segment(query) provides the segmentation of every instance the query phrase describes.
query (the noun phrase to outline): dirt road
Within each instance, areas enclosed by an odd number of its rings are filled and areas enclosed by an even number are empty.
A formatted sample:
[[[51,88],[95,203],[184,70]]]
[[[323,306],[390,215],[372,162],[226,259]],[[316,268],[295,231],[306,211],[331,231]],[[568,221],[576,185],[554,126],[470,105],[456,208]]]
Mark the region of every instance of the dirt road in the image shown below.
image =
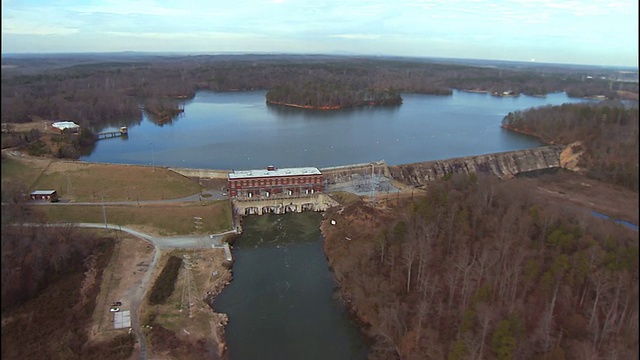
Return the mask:
[[[105,271],[103,281],[105,285],[97,302],[96,308],[98,321],[95,321],[91,332],[92,338],[96,339],[104,336],[113,330],[112,313],[107,312],[112,302],[117,301],[122,303],[121,311],[129,310],[131,317],[131,326],[138,339],[138,359],[147,359],[149,352],[147,341],[140,320],[140,310],[153,279],[153,275],[157,273],[157,267],[163,253],[176,249],[207,249],[224,253],[228,252],[228,247],[222,244],[222,239],[226,234],[236,232],[230,231],[225,233],[202,236],[182,236],[164,237],[148,234],[132,229],[107,223],[106,230],[112,231],[116,230],[132,235],[119,239],[119,248],[114,253],[113,266]],[[105,224],[87,223],[72,224],[78,227],[100,229],[105,229]],[[68,224],[60,224],[48,226],[68,226]],[[222,258],[228,258],[226,254]]]

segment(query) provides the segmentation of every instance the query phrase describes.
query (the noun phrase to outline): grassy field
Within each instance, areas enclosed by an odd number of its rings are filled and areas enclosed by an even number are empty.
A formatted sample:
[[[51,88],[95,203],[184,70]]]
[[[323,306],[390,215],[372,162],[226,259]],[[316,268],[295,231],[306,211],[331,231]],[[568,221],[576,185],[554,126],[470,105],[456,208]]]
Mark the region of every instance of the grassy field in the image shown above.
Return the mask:
[[[49,220],[53,222],[80,222],[103,223],[106,216],[107,223],[146,230],[163,236],[218,233],[232,229],[232,215],[230,202],[226,200],[206,201],[195,203],[173,204],[159,204],[139,206],[104,206],[104,213],[101,205],[75,206],[46,206],[38,207],[38,211],[44,212]],[[195,229],[194,217],[202,218],[200,228]]]
[[[18,185],[26,189],[30,187],[38,178],[46,168],[50,161],[39,160],[41,161],[29,161],[3,157],[1,161],[1,171],[2,187],[3,189],[14,184]]]
[[[137,201],[177,199],[199,193],[203,190],[199,182],[164,168],[153,168],[142,166],[85,163],[81,162],[8,157],[2,159],[2,178],[3,192],[6,186],[19,186],[28,192],[38,189],[55,189],[62,200],[74,202],[95,202],[97,205],[55,206],[39,206],[36,210],[45,214],[50,222],[82,222],[103,223],[106,214],[107,223],[136,228],[160,235],[204,234],[226,231],[232,229],[232,215],[231,206],[228,200],[188,202],[139,205]],[[104,210],[100,203],[104,197],[104,202],[131,201],[133,205],[105,205]],[[202,218],[199,228],[195,228],[194,217]]]
[[[177,173],[164,168],[154,168],[142,166],[88,163],[68,161],[10,158],[2,158],[2,185],[17,183],[27,191],[50,189],[56,190],[60,198],[78,202],[101,202],[103,196],[106,202],[116,201],[133,201],[174,199],[196,194],[201,191],[201,186],[195,181]]]
[[[37,189],[56,189],[60,197],[79,202],[89,201],[101,201],[102,197],[107,201],[165,200],[179,198],[199,193],[201,189],[198,183],[181,175],[166,169],[137,166],[70,162],[54,161],[33,185],[30,191]]]

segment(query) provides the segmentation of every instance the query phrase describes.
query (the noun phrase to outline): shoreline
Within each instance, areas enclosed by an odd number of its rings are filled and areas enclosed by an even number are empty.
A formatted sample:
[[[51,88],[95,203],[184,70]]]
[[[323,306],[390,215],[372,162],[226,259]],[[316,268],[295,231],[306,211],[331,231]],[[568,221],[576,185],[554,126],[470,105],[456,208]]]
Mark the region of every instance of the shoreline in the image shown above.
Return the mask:
[[[530,136],[538,140],[544,144],[543,146],[547,146],[558,145],[552,142],[547,142],[537,135],[529,131],[525,130],[521,130],[511,126],[502,124],[500,128],[516,133],[524,135]],[[562,145],[566,147],[569,145]]]
[[[344,306],[348,313],[349,317],[356,325],[358,329],[365,339],[365,342],[370,349],[376,341],[376,339],[370,335],[368,329],[372,326],[364,314],[360,314],[356,306],[350,298],[345,287],[339,279],[335,270],[331,263],[329,255],[326,250],[326,243],[329,236],[325,230],[328,225],[328,219],[323,217],[320,223],[320,230],[323,240],[323,250],[324,254],[327,259],[328,266],[334,280],[340,291],[340,297]]]
[[[274,105],[290,107],[309,110],[318,110],[322,111],[331,110],[338,110],[368,106],[397,106],[402,104],[402,101],[396,104],[384,104],[373,102],[373,101],[362,104],[357,105],[345,106],[336,105],[332,106],[319,106],[303,105],[281,102],[266,100],[267,105]]]
[[[218,347],[217,352],[218,357],[221,358],[225,355],[227,349],[225,328],[229,321],[227,313],[217,312],[214,307],[214,303],[218,295],[230,284],[233,279],[232,270],[229,268],[227,272],[222,275],[223,277],[219,283],[212,289],[207,292],[205,298],[203,299],[212,311],[211,325],[213,330],[213,337]]]
[[[203,299],[212,311],[212,317],[211,322],[214,340],[218,346],[218,358],[223,359],[227,351],[226,334],[226,327],[229,322],[229,318],[227,314],[216,310],[214,304],[216,299],[233,280],[233,272],[232,268],[235,260],[230,262],[227,260],[222,263],[222,266],[228,270],[222,274],[222,278],[220,280],[213,288],[206,292],[204,299]],[[230,247],[236,239],[238,235],[231,240],[226,242]]]

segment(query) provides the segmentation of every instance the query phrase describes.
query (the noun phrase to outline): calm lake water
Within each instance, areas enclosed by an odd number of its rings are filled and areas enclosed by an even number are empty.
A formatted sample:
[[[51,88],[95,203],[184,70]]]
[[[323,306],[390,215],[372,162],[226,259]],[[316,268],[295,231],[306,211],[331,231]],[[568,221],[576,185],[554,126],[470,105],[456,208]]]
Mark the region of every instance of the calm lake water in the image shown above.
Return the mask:
[[[80,158],[85,161],[230,170],[263,168],[268,165],[283,167],[314,166],[318,168],[384,160],[391,165],[523,149],[541,145],[538,140],[500,129],[501,121],[508,112],[533,107],[583,101],[569,98],[563,93],[549,95],[545,98],[530,97],[504,98],[455,91],[452,96],[403,94],[404,103],[396,107],[368,107],[335,111],[314,111],[266,105],[264,91],[234,93],[199,92],[194,99],[186,102],[184,115],[161,127],[145,117],[132,123],[117,124],[102,131],[118,130],[121,125],[129,125],[129,137],[100,140],[91,154]],[[225,331],[231,360],[254,359],[365,359],[368,351],[365,340],[336,296],[336,286],[323,251],[323,240],[318,228],[322,215],[315,213],[250,216],[243,220],[243,233],[234,245],[234,279],[215,302],[215,310],[229,314],[230,322]]]
[[[195,98],[184,103],[185,112],[170,123],[158,125],[145,116],[133,123],[116,124],[117,128],[98,129],[104,131],[117,130],[120,125],[129,125],[129,137],[99,140],[91,154],[81,157],[83,161],[228,170],[235,169],[256,169],[271,165],[282,167],[314,166],[318,168],[384,160],[391,165],[523,149],[542,145],[535,139],[501,129],[501,121],[509,112],[540,106],[585,101],[569,98],[563,93],[550,94],[545,98],[522,96],[514,98],[500,98],[489,95],[454,91],[453,96],[438,96],[415,94],[403,94],[404,103],[396,107],[366,107],[333,111],[318,111],[266,105],[264,91],[230,93],[198,92]]]

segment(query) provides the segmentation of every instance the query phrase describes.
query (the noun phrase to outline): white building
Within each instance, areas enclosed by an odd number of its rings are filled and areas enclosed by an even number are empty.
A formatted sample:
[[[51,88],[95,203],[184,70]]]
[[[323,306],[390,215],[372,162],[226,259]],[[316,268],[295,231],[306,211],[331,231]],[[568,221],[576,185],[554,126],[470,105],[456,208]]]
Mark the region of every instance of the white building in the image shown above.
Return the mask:
[[[58,129],[62,132],[63,131],[77,132],[80,130],[80,126],[77,124],[71,121],[61,121],[57,122],[54,122],[52,125],[53,127]]]

